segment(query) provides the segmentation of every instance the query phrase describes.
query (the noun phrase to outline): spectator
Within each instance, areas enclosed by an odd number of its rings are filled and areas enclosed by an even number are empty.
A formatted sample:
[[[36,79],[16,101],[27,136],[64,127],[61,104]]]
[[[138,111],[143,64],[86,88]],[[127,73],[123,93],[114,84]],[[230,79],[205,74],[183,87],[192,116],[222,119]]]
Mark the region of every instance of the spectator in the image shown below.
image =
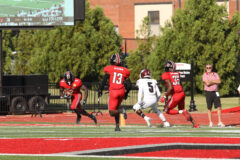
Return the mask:
[[[220,95],[218,91],[218,86],[221,82],[219,75],[215,72],[212,72],[212,66],[211,64],[207,64],[206,67],[206,71],[202,76],[202,77],[204,84],[204,89],[206,96],[206,101],[208,110],[209,126],[210,127],[214,126],[213,125],[212,118],[212,106],[214,103],[214,107],[217,108],[218,120],[218,126],[220,127],[224,127],[226,126],[222,123],[221,112],[221,106]]]

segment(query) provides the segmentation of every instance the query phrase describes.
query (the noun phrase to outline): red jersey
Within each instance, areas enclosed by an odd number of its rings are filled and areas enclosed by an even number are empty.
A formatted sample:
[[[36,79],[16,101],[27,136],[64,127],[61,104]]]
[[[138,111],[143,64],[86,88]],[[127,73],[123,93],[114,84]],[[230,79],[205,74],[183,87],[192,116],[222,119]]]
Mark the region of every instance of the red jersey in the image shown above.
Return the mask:
[[[121,66],[109,65],[111,66],[106,66],[104,69],[104,73],[108,73],[110,75],[109,82],[109,90],[116,90],[124,88],[124,84],[123,83],[126,77],[127,78],[128,78],[130,74],[130,71],[126,68]]]
[[[66,83],[64,79],[61,80],[59,84],[60,86],[61,87],[67,89],[72,89],[73,91],[73,93],[81,93],[80,89],[82,85],[82,81],[80,79],[76,78],[74,78],[73,82],[70,87],[67,83]]]
[[[182,92],[183,90],[182,86],[180,82],[180,73],[178,72],[166,72],[162,74],[162,80],[166,80],[169,79],[173,87],[173,92],[170,94]],[[168,87],[166,83],[164,84]]]

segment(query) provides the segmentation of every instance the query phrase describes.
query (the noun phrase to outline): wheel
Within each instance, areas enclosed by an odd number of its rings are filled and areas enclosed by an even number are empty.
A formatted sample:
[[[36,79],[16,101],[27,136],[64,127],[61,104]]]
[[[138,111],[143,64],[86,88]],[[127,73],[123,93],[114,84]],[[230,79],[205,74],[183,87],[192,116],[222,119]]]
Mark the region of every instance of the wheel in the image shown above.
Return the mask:
[[[27,102],[25,98],[21,96],[16,96],[18,97],[15,97],[12,99],[10,108],[10,112],[14,114],[24,114],[26,112],[28,105],[27,107]]]
[[[35,96],[31,98],[30,99],[28,103],[29,105],[29,111],[32,113],[36,113],[34,114],[40,113],[45,109],[46,103],[43,97],[39,96]]]

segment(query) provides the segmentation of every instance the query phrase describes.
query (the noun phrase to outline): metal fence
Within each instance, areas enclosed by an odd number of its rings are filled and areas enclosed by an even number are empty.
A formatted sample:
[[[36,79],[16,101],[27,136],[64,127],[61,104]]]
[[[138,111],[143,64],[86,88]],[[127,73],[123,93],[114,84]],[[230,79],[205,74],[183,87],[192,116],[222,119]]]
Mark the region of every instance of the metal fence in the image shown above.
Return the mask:
[[[2,93],[0,96],[0,113],[9,114],[9,113],[20,114],[29,113],[33,113],[34,109],[31,105],[33,106],[35,101],[35,108],[37,101],[39,102],[39,97],[46,103],[45,107],[42,107],[42,113],[49,113],[64,112],[70,109],[70,105],[71,103],[69,99],[61,99],[60,96],[59,83],[48,83],[48,86],[38,86],[36,89],[36,86],[30,87],[32,86],[17,87],[19,86],[11,86],[0,88],[0,93]],[[99,83],[91,82],[82,82],[88,89],[88,97],[86,105],[82,106],[87,110],[94,111],[96,112],[100,110],[104,110],[108,109],[109,92],[107,87],[103,90],[103,94],[98,100],[98,89]],[[132,109],[133,105],[137,102],[137,96],[138,91],[136,87],[135,88],[135,83],[132,83],[132,89],[129,93],[127,99],[123,101],[121,105],[127,109]],[[13,104],[15,101],[17,104]],[[39,108],[41,109],[41,105]],[[84,91],[83,94],[84,97]]]
[[[88,89],[88,97],[86,105],[83,107],[88,110],[97,111],[103,109],[107,109],[108,107],[108,101],[109,93],[106,87],[104,91],[103,90],[103,94],[98,100],[98,88],[99,84],[94,82],[83,82],[83,83]],[[68,102],[68,100],[66,99],[60,99],[60,96],[59,87],[58,83],[49,83],[49,90],[50,98],[49,103],[46,108],[46,111],[67,110],[69,109]],[[123,106],[127,109],[130,109],[137,101],[137,90],[134,86],[131,91],[129,92],[129,96],[127,100],[123,100],[121,106]],[[133,84],[131,85],[135,86],[135,84]],[[84,91],[83,94],[84,96]]]

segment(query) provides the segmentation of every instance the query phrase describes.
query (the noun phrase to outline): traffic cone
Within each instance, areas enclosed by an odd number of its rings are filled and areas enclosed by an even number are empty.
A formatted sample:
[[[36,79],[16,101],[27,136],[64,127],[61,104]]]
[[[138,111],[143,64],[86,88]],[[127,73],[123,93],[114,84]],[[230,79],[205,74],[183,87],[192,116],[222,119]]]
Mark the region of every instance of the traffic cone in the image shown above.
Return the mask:
[[[126,124],[123,114],[120,114],[120,126],[125,126]]]

